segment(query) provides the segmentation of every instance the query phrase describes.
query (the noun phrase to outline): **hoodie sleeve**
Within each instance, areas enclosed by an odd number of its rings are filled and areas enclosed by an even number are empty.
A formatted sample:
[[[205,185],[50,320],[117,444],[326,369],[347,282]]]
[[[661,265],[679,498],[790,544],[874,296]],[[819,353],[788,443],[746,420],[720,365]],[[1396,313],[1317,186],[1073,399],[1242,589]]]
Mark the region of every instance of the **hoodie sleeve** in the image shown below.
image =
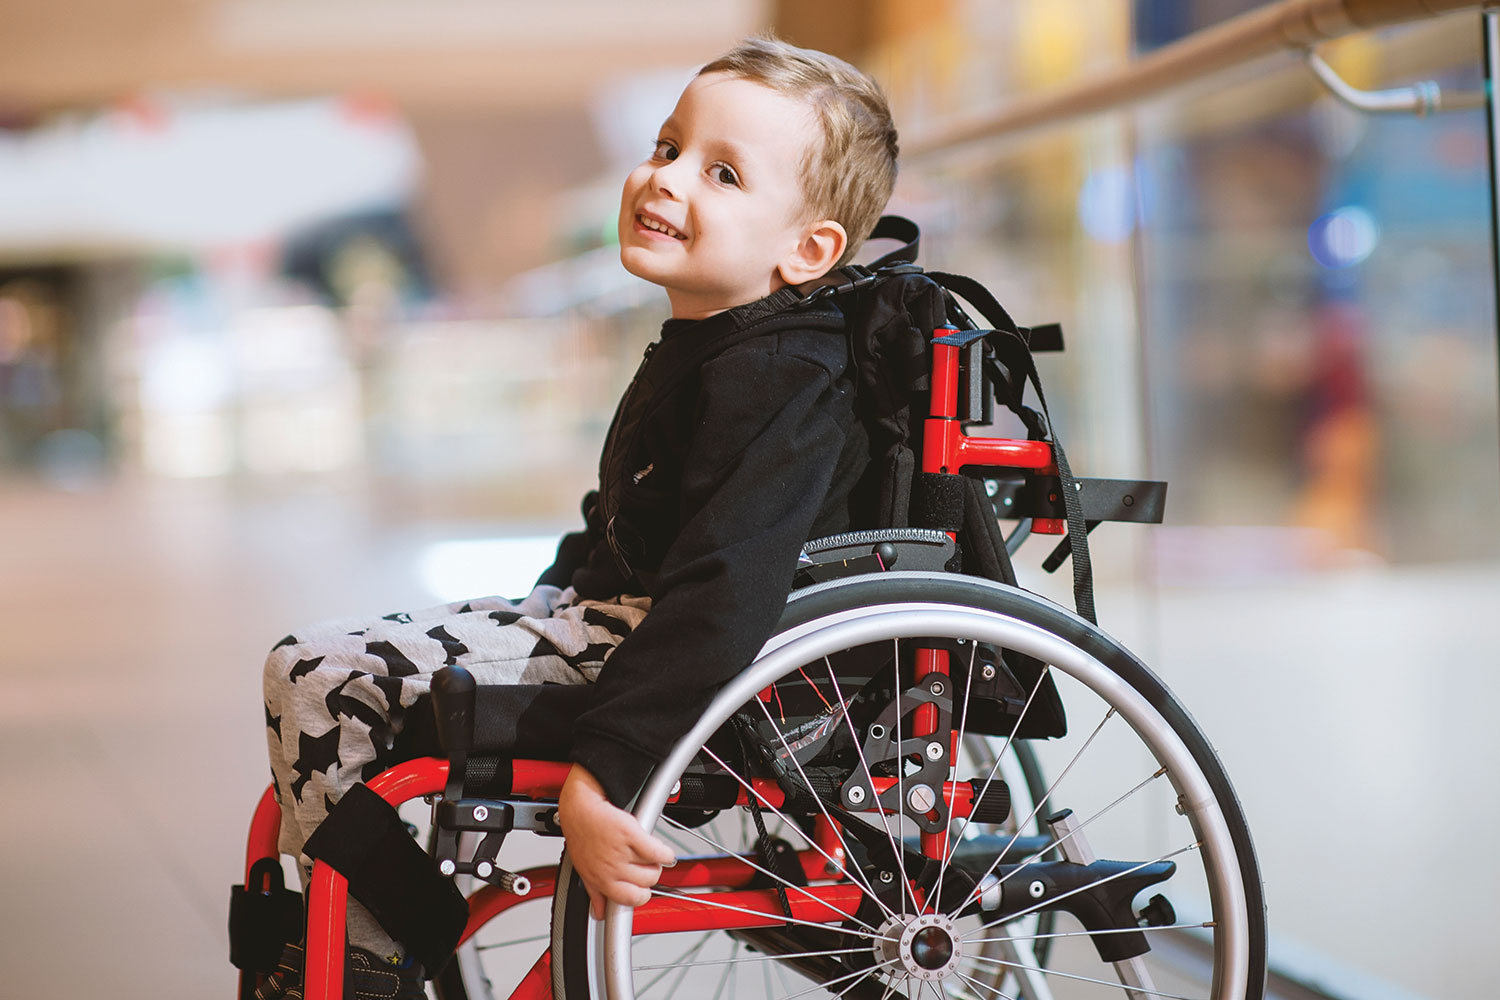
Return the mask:
[[[651,769],[700,716],[719,687],[745,668],[769,637],[782,611],[801,549],[826,497],[852,415],[847,384],[837,378],[842,369],[750,340],[703,365],[698,417],[684,460],[681,490],[681,531],[665,555],[654,589],[652,610],[605,662],[594,706],[578,720],[572,756],[598,778],[612,801],[623,806],[633,799]]]

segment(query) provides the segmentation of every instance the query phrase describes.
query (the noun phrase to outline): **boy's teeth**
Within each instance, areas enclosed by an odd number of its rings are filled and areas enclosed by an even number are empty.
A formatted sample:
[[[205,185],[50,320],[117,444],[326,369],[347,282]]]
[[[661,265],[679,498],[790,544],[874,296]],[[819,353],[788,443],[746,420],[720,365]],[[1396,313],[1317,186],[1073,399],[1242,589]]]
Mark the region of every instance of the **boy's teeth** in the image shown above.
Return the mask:
[[[640,216],[641,221],[644,226],[662,232],[667,235],[674,237],[679,237],[680,235],[677,231],[666,225],[650,218],[644,216]]]

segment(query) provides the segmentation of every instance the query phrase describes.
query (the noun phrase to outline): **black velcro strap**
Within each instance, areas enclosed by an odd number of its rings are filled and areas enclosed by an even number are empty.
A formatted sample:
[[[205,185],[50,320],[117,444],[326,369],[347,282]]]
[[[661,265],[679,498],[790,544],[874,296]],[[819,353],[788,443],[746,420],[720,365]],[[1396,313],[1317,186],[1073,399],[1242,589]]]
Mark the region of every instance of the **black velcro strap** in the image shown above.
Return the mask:
[[[304,917],[301,894],[285,888],[279,858],[261,858],[251,867],[249,884],[232,886],[229,920],[230,960],[234,966],[244,971],[268,974],[275,971],[285,945],[300,939],[303,935]]]
[[[936,473],[920,473],[917,480],[917,488],[913,491],[911,518],[914,527],[957,532],[963,527],[967,476]]]
[[[361,783],[351,788],[308,839],[303,849],[307,855],[330,865],[348,880],[350,894],[367,908],[386,931],[397,940],[430,972],[439,971],[453,954],[468,918],[468,903],[452,881],[439,873],[436,862],[414,841],[394,807]]]

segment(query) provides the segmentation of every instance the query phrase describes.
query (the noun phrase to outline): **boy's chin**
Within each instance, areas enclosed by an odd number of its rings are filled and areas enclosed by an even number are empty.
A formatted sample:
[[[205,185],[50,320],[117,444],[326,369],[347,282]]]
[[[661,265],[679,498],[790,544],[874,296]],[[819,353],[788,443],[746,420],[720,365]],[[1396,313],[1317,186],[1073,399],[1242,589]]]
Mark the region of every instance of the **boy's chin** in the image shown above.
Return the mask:
[[[665,278],[661,273],[661,269],[656,266],[649,253],[641,248],[622,244],[620,251],[620,261],[625,270],[632,275],[652,283],[665,286]]]

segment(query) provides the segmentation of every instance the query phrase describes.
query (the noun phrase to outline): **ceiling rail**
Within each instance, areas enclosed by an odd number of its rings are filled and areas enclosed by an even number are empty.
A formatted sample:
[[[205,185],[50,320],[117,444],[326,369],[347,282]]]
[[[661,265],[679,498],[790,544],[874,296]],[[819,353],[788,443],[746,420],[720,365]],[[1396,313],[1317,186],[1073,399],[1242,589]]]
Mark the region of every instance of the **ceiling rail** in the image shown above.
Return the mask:
[[[903,142],[903,159],[910,160],[941,154],[976,141],[993,139],[1040,127],[1051,127],[1082,116],[1127,106],[1220,71],[1283,50],[1309,50],[1316,44],[1353,33],[1468,10],[1477,11],[1494,3],[1477,0],[1278,0],[1174,42],[1126,65],[1059,88],[1017,98],[994,110],[954,118]]]

